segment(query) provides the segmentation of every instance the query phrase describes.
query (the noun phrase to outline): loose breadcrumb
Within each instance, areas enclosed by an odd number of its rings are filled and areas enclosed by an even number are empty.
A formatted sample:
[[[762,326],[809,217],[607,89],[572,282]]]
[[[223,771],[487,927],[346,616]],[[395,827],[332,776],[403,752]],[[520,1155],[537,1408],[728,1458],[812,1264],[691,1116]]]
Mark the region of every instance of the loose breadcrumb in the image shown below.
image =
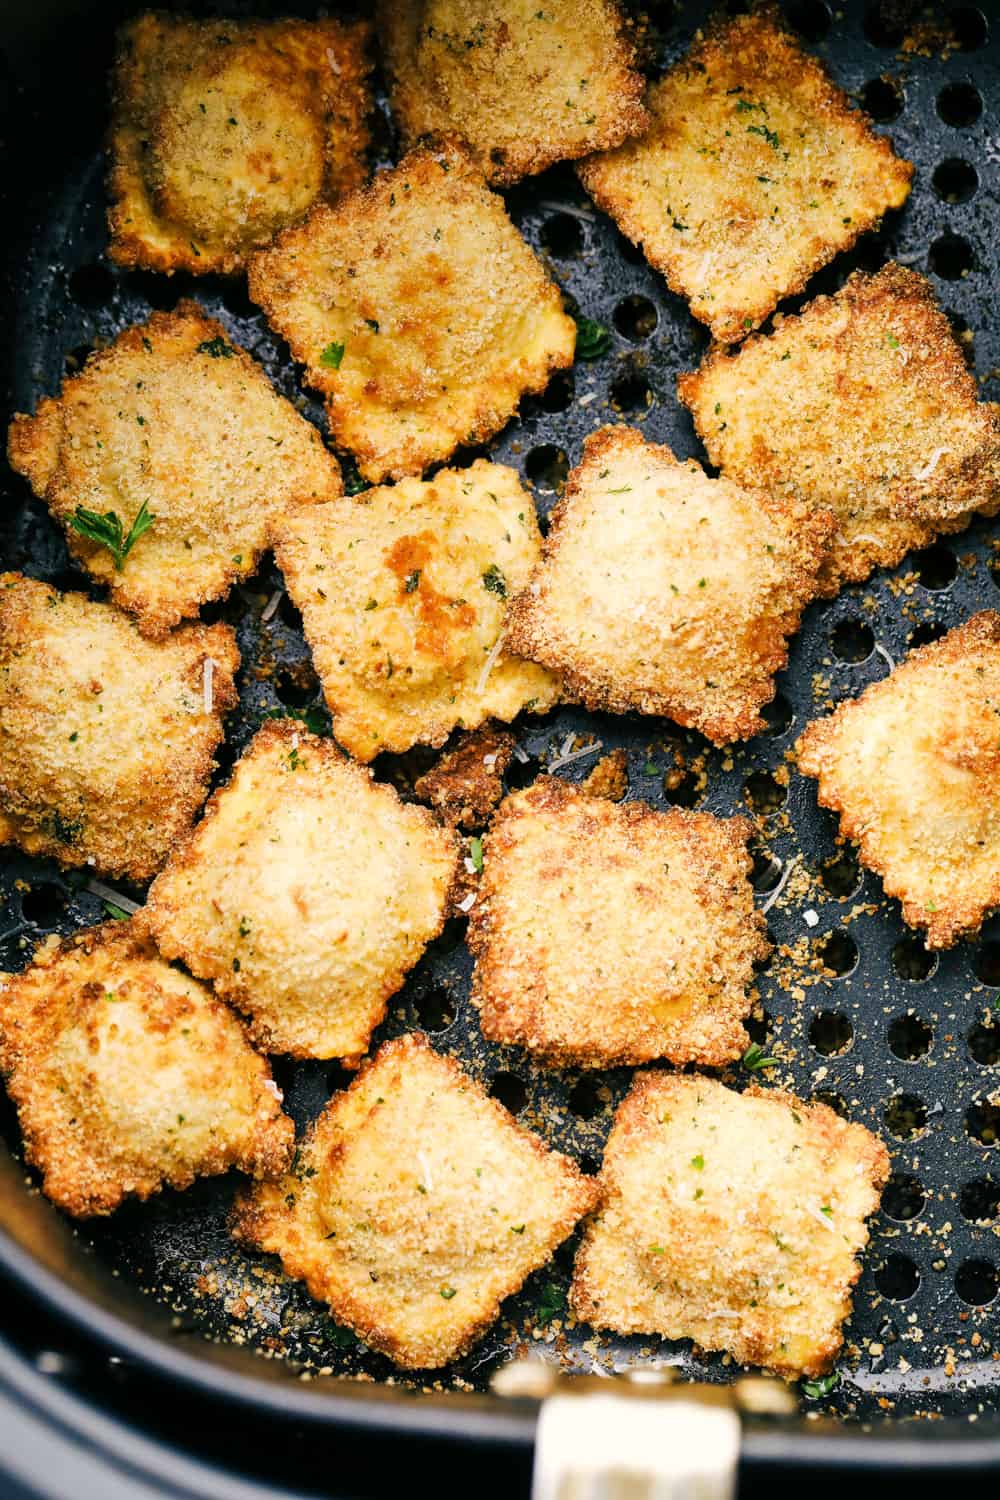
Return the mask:
[[[625,797],[629,788],[628,769],[628,756],[625,749],[618,748],[600,759],[580,785],[580,791],[589,797],[604,798],[613,802],[621,802]]]
[[[523,1128],[451,1059],[437,1055],[418,1033],[386,1044],[345,1093],[335,1094],[301,1146],[292,1172],[282,1181],[239,1195],[233,1217],[233,1232],[242,1243],[279,1255],[287,1274],[305,1282],[309,1292],[362,1339],[404,1368],[436,1368],[463,1354],[498,1316],[502,1299],[516,1292],[530,1272],[545,1263],[595,1201],[595,1185],[566,1157],[548,1150],[540,1138]]]
[[[233,631],[225,624],[184,626],[163,642],[146,641],[128,618],[110,606],[14,573],[0,574],[0,844],[12,842],[31,854],[141,882],[150,879],[190,827],[206,796],[215,751],[223,738],[223,714],[236,704],[234,677],[240,661]],[[206,704],[205,672],[211,662],[211,692]]]
[[[803,290],[810,276],[908,198],[913,171],[832,83],[823,68],[787,35],[775,8],[713,24],[684,59],[649,90],[650,130],[638,139],[581,164],[578,172],[587,190],[668,281],[720,341],[735,342],[762,322],[784,296]]]
[[[366,178],[367,117],[373,105],[368,83],[370,28],[367,22],[345,24],[335,20],[201,21],[149,12],[127,23],[121,30],[114,79],[114,112],[110,141],[110,256],[123,265],[165,272],[232,273],[241,269],[248,254],[270,241],[277,231],[301,219],[316,202],[360,187]]]
[[[182,619],[196,615],[200,604],[225,596],[234,582],[253,575],[277,518],[295,507],[339,496],[342,490],[338,465],[313,427],[271,386],[260,367],[194,302],[182,301],[173,313],[155,313],[147,324],[127,328],[110,347],[90,356],[82,372],[65,381],[60,396],[42,401],[35,416],[16,415],[9,430],[9,459],[65,529],[71,552],[97,581],[107,584],[114,603],[134,614],[143,633],[160,638]],[[119,569],[112,552],[75,529],[79,507],[102,515],[114,511],[127,535],[145,505],[153,523],[138,538]]]
[[[928,280],[912,270],[890,263],[874,275],[855,273],[834,297],[817,297],[797,316],[784,318],[769,337],[756,335],[732,355],[721,349],[711,350],[698,371],[678,378],[678,396],[691,411],[710,458],[730,479],[834,511],[839,526],[820,577],[824,592],[831,596],[846,582],[864,581],[876,566],[894,567],[910,549],[924,546],[938,534],[963,529],[975,511],[993,515],[1000,506],[1000,405],[978,402],[978,388]]]
[[[802,609],[817,591],[816,579],[833,525],[832,518],[788,498],[750,492],[724,479],[708,479],[695,461],[679,462],[668,447],[647,443],[637,431],[621,426],[604,428],[587,438],[583,455],[552,515],[540,565],[510,611],[507,638],[514,650],[561,673],[568,691],[594,709],[664,715],[700,731],[717,744],[752,736],[763,727],[760,708],[774,696],[774,674],[787,663],[787,637],[797,629]]]
[[[576,324],[562,311],[562,296],[465,153],[452,143],[413,151],[394,169],[378,173],[370,187],[334,207],[318,206],[304,225],[281,234],[274,246],[254,258],[249,268],[249,292],[307,369],[309,382],[324,394],[334,439],[357,457],[362,475],[373,481],[419,474],[430,464],[448,459],[460,444],[482,442],[506,424],[524,393],[542,391],[553,371],[573,363]]]
[[[927,646],[914,650],[886,677],[805,730],[797,745],[799,770],[818,779],[819,803],[841,814],[841,833],[858,842],[862,862],[881,876],[887,894],[901,901],[906,923],[925,929],[928,948],[945,948],[978,930],[986,913],[1000,902],[1000,614],[986,610]]]
[[[111,1213],[128,1196],[146,1199],[166,1186],[183,1190],[199,1176],[221,1174],[234,1165],[257,1178],[277,1176],[287,1168],[294,1144],[293,1122],[283,1114],[268,1063],[251,1049],[237,1018],[202,985],[166,963],[124,922],[109,922],[63,940],[48,938],[24,973],[0,978],[0,1063],[24,1136],[26,1159],[42,1171],[44,1192],[65,1211],[79,1217]]]
[[[452,750],[442,755],[435,765],[414,783],[414,792],[418,799],[429,804],[446,823],[466,828],[483,827],[503,796],[503,777],[513,756],[515,737],[510,733],[488,724],[474,732],[464,735]]]
[[[402,752],[418,742],[441,746],[455,727],[475,728],[491,715],[509,722],[523,709],[546,710],[560,697],[560,684],[548,671],[500,649],[509,598],[524,586],[542,548],[533,502],[512,468],[478,460],[468,469],[440,471],[431,481],[411,479],[366,492],[362,497],[299,510],[276,529],[275,550],[291,598],[300,612],[339,742],[364,762],[383,751]]]
[[[332,743],[309,734],[293,720],[266,722],[238,763],[229,783],[211,798],[203,820],[154,883],[138,921],[148,927],[164,957],[180,960],[250,1018],[250,1033],[264,1050],[301,1057],[340,1058],[355,1066],[394,993],[444,923],[459,851],[455,836],[438,825],[426,809],[402,804],[393,788],[373,782],[369,772],[343,756]]]
[[[505,186],[558,162],[613,147],[645,128],[648,118],[642,102],[644,83],[637,66],[632,36],[616,0],[550,0],[543,9],[508,0],[471,4],[466,0],[380,0],[376,21],[390,83],[393,113],[408,147],[427,136],[455,134],[463,139],[487,180]]]
[[[578,1252],[569,1302],[576,1318],[623,1334],[642,1333],[692,1340],[706,1350],[725,1350],[741,1361],[788,1375],[818,1376],[829,1369],[843,1342],[842,1325],[851,1312],[851,1290],[861,1271],[856,1257],[869,1241],[865,1220],[875,1211],[889,1172],[889,1156],[881,1142],[861,1125],[844,1122],[824,1104],[805,1104],[789,1093],[752,1088],[741,1095],[712,1080],[653,1071],[639,1076],[616,1114],[601,1173],[602,1202]]]
[[[524,1046],[546,1064],[594,1068],[667,1058],[672,1062],[718,1066],[741,1055],[750,1042],[742,1024],[753,1003],[748,991],[754,962],[769,953],[749,879],[749,822],[675,809],[663,814],[638,801],[617,805],[548,776],[504,800],[483,842],[484,867],[467,937],[476,958],[472,992],[487,1039]]]

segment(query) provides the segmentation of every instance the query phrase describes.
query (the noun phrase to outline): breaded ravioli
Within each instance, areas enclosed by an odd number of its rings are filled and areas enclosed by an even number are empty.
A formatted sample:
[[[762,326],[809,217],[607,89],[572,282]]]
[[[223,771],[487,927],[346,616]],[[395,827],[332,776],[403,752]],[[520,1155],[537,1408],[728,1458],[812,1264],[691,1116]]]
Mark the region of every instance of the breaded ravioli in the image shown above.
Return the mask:
[[[402,803],[393,789],[291,720],[267,722],[236,766],[230,782],[211,798],[203,820],[154,883],[139,921],[148,927],[165,958],[179,959],[249,1017],[251,1035],[264,1050],[302,1057],[343,1058],[350,1066],[366,1051],[369,1035],[429,941],[442,931],[457,863],[457,840],[423,808]]]
[[[127,328],[110,347],[91,356],[81,373],[65,381],[59,398],[43,399],[35,416],[16,415],[9,430],[8,457],[64,528],[71,552],[97,581],[107,584],[114,603],[134,614],[143,633],[161,637],[183,618],[194,616],[202,603],[225,596],[234,582],[252,575],[278,518],[295,507],[341,495],[340,469],[317,432],[271,385],[260,368],[195,302],[183,301],[172,314],[155,313],[147,324]],[[99,520],[112,511],[126,538],[140,517],[151,520],[122,559],[93,537],[94,521],[81,516],[81,508]]]
[[[299,1150],[293,1171],[280,1182],[239,1195],[232,1226],[241,1243],[279,1255],[287,1275],[304,1281],[313,1298],[328,1303],[335,1318],[404,1368],[438,1368],[465,1352],[498,1316],[502,1300],[517,1291],[529,1273],[545,1263],[595,1201],[596,1187],[573,1163],[520,1125],[450,1058],[435,1054],[422,1034],[387,1042],[345,1093],[334,1094]]]
[[[774,696],[774,674],[787,662],[787,637],[797,629],[802,609],[817,592],[816,578],[834,525],[832,517],[787,497],[751,492],[725,479],[709,479],[695,461],[679,462],[668,447],[649,444],[635,429],[606,426],[586,440],[583,455],[552,515],[542,563],[511,608],[506,638],[512,649],[562,674],[568,692],[595,709],[663,715],[699,730],[717,745],[750,737],[764,727],[759,709]]]
[[[524,394],[543,390],[552,372],[573,363],[576,324],[563,312],[561,294],[464,151],[448,143],[440,149],[419,149],[335,208],[319,205],[302,226],[287,231],[249,265],[249,292],[307,370],[309,382],[323,393],[335,441],[356,455],[361,473],[371,481],[417,475],[431,464],[448,459],[460,444],[482,442],[506,424]]]
[[[109,1214],[129,1195],[144,1200],[165,1187],[184,1189],[200,1176],[221,1174],[234,1166],[259,1179],[285,1172],[293,1150],[294,1130],[266,1061],[250,1048],[240,1021],[205,987],[167,963],[126,922],[110,922],[63,939],[48,938],[24,973],[0,977],[0,1064],[22,1128],[26,1159],[42,1171],[44,1192],[60,1207],[76,1217]]]
[[[838,527],[820,577],[825,593],[832,595],[846,582],[864,581],[875,567],[894,567],[910,549],[924,546],[938,534],[962,529],[977,510],[992,516],[1000,506],[1000,405],[978,402],[978,387],[927,279],[892,262],[873,275],[856,272],[834,297],[817,297],[798,315],[783,319],[769,337],[757,334],[732,355],[719,348],[709,352],[698,371],[678,377],[678,396],[691,411],[711,460],[729,479],[832,510]]]
[[[476,958],[472,992],[487,1039],[525,1047],[545,1064],[597,1068],[666,1058],[673,1063],[717,1066],[740,1056],[750,1043],[742,1023],[751,1010],[752,965],[769,951],[750,885],[749,821],[675,809],[663,814],[638,801],[617,805],[548,776],[504,799],[484,840],[484,867],[467,937]]]
[[[557,162],[613,147],[646,127],[643,78],[636,65],[635,47],[617,0],[552,0],[543,8],[511,0],[379,0],[377,24],[389,77],[393,113],[406,144],[413,146],[423,137],[454,134],[462,138],[487,180],[506,186]]]
[[[269,242],[277,231],[301,219],[316,202],[357,188],[366,180],[367,116],[373,104],[368,83],[370,29],[367,23],[345,24],[334,19],[261,21],[196,20],[149,12],[127,23],[121,31],[114,80],[114,112],[110,142],[110,255],[123,266],[199,274],[238,272],[250,252]]]
[[[829,1369],[843,1342],[842,1325],[851,1312],[851,1290],[861,1271],[857,1256],[869,1241],[865,1220],[875,1212],[890,1169],[885,1146],[863,1126],[845,1122],[824,1104],[807,1104],[784,1092],[751,1088],[741,1095],[712,1079],[656,1071],[640,1074],[616,1114],[600,1175],[601,1203],[577,1255],[569,1306],[579,1320],[623,1334],[656,1334],[668,1339],[690,1339],[703,1349],[726,1351],[741,1363],[759,1365],[783,1375],[819,1376]]]
[[[639,138],[581,164],[578,171],[586,189],[678,293],[688,298],[691,310],[722,342],[736,342],[768,316],[782,298],[803,289],[811,275],[908,198],[913,171],[832,83],[823,68],[784,31],[775,9],[718,22],[670,72],[649,90],[650,130]]]
[[[206,796],[215,751],[223,738],[222,715],[236,704],[234,677],[240,661],[233,630],[224,624],[184,626],[161,643],[144,639],[130,620],[113,607],[14,573],[0,574],[0,844],[15,844],[27,852],[141,882],[150,879],[190,828]]]
[[[276,529],[274,550],[291,598],[302,614],[305,632],[332,716],[335,736],[356,757],[366,762],[382,751],[402,752],[418,742],[441,746],[455,727],[476,728],[491,715],[509,721],[525,708],[546,710],[560,697],[559,683],[545,668],[519,659],[500,648],[509,597],[524,586],[542,548],[533,501],[512,468],[479,460],[468,469],[439,471],[430,481],[411,479],[328,504],[299,510]]]
[[[905,922],[925,930],[927,947],[940,949],[978,931],[985,914],[1000,901],[1000,614],[985,610],[929,645],[911,652],[892,673],[805,730],[797,745],[799,770],[817,779],[820,804],[839,813],[842,834],[858,843],[862,862],[881,876],[887,894],[900,900]]]

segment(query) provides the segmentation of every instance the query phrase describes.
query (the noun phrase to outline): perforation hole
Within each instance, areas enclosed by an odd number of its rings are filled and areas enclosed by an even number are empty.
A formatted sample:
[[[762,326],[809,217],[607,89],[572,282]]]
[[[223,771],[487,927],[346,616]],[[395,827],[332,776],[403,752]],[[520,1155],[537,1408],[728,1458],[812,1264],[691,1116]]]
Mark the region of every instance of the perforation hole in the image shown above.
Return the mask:
[[[887,1102],[884,1112],[884,1120],[887,1128],[897,1139],[909,1139],[919,1134],[925,1129],[927,1121],[927,1108],[924,1102],[915,1095],[901,1093],[894,1096]]]
[[[840,929],[836,929],[823,936],[816,944],[816,954],[824,968],[838,977],[844,977],[851,973],[858,963],[858,947],[849,934]]]
[[[613,380],[610,391],[612,405],[619,411],[623,413],[635,412],[648,409],[653,403],[653,392],[645,373],[637,367],[626,363]]]
[[[972,1222],[982,1224],[988,1223],[1000,1215],[1000,1184],[990,1178],[981,1178],[969,1182],[963,1185],[960,1195],[960,1208],[964,1218]]]
[[[950,13],[949,19],[954,40],[962,51],[974,51],[986,45],[989,35],[989,27],[985,16],[979,8],[970,6],[960,6]]]
[[[915,1294],[920,1284],[920,1273],[915,1263],[907,1256],[900,1254],[891,1254],[876,1271],[874,1279],[878,1291],[888,1300],[895,1302],[905,1302]]]
[[[491,1096],[497,1099],[513,1114],[519,1113],[524,1107],[527,1101],[527,1090],[523,1081],[514,1073],[504,1070],[494,1075],[489,1090]]]
[[[640,295],[634,294],[626,297],[616,305],[613,315],[615,326],[624,337],[637,342],[649,337],[654,331],[658,322],[657,309],[649,299]]]
[[[432,1033],[442,1032],[452,1024],[455,1018],[455,1010],[451,998],[445,990],[434,988],[414,1000],[414,1008],[418,1021],[423,1029]]]
[[[970,1054],[976,1062],[983,1066],[992,1067],[1000,1063],[1000,1025],[989,1023],[979,1022],[970,1030],[967,1040]]]
[[[974,269],[975,259],[972,247],[968,240],[961,236],[949,231],[941,235],[931,243],[928,255],[929,268],[936,275],[945,280],[958,280],[967,275]]]
[[[912,649],[917,649],[932,643],[942,638],[947,632],[947,627],[943,622],[935,621],[924,621],[917,625],[909,637],[909,644]]]
[[[888,123],[898,118],[903,109],[905,99],[902,87],[898,81],[886,75],[882,75],[871,80],[863,87],[859,96],[862,107],[872,120],[878,123]]]
[[[901,27],[894,21],[889,7],[878,0],[874,0],[866,9],[864,23],[864,31],[867,38],[873,45],[883,48],[896,48],[902,40],[903,34]]]
[[[979,183],[978,175],[973,165],[961,158],[955,157],[946,159],[939,164],[933,173],[932,184],[936,193],[943,201],[954,204],[965,202],[972,198],[978,189]]]
[[[843,899],[851,896],[859,889],[862,877],[859,861],[853,850],[845,849],[824,863],[820,871],[821,882],[829,894],[838,899]]]
[[[701,776],[698,772],[688,769],[677,768],[667,773],[663,782],[664,796],[671,805],[688,808],[696,806],[703,796],[704,789]]]
[[[961,81],[947,84],[937,96],[937,111],[943,122],[954,128],[966,128],[976,123],[982,114],[983,101],[976,87],[969,82]]]
[[[1000,1105],[989,1100],[979,1100],[970,1107],[966,1115],[966,1129],[969,1136],[979,1144],[990,1147],[995,1146],[1000,1138]]]
[[[989,987],[1000,987],[1000,942],[985,942],[973,954],[972,967],[976,978],[983,984]]]
[[[890,1024],[887,1033],[890,1049],[897,1058],[906,1061],[914,1061],[929,1054],[933,1040],[933,1029],[919,1016],[909,1013],[895,1018]]]
[[[304,708],[315,700],[320,688],[319,680],[314,669],[306,659],[287,668],[278,674],[274,681],[275,692],[279,699],[287,708]]]
[[[913,562],[918,581],[925,588],[932,591],[941,591],[949,587],[956,577],[958,564],[954,553],[947,547],[942,544],[935,544],[914,554]]]
[[[866,625],[856,619],[847,619],[839,623],[832,632],[830,639],[831,648],[835,656],[840,660],[855,664],[865,661],[873,652],[875,643],[873,631]]]
[[[21,913],[24,919],[42,929],[53,929],[65,911],[67,899],[66,892],[54,884],[46,883],[39,883],[21,896]]]
[[[584,245],[584,236],[581,223],[575,216],[564,213],[557,213],[546,219],[541,228],[539,238],[544,249],[557,259],[571,259],[580,255]]]
[[[751,809],[760,816],[764,817],[772,815],[784,805],[787,798],[787,788],[779,782],[771,772],[762,770],[753,772],[744,781],[744,796]]]
[[[887,1216],[898,1222],[907,1222],[919,1216],[926,1203],[926,1193],[918,1178],[907,1174],[892,1174],[882,1196],[882,1207]]]
[[[764,1046],[768,1037],[771,1018],[765,1010],[760,1017],[753,1015],[746,1018],[744,1025],[750,1040],[760,1046]]]
[[[504,775],[504,784],[508,790],[522,790],[532,784],[537,777],[541,769],[540,762],[537,757],[529,756],[522,762],[516,755],[511,761]]]
[[[778,738],[789,730],[794,720],[794,712],[791,705],[783,695],[777,693],[772,700],[761,709],[761,715],[765,724],[764,733],[770,738]]]
[[[544,411],[554,414],[567,410],[572,403],[575,395],[575,385],[571,371],[560,371],[555,374],[539,398],[539,404]]]
[[[891,960],[894,971],[898,977],[908,982],[923,982],[935,972],[939,962],[937,954],[928,950],[923,939],[915,935],[907,935],[899,940],[891,949]]]
[[[599,1160],[594,1156],[588,1153],[583,1153],[577,1160],[581,1172],[585,1175],[595,1176],[599,1173],[601,1164]]]
[[[813,1048],[823,1056],[834,1056],[847,1052],[853,1043],[853,1026],[848,1017],[841,1013],[830,1011],[822,1011],[814,1015],[810,1024],[809,1039]]]
[[[68,286],[70,296],[77,305],[90,309],[95,309],[107,306],[114,298],[116,291],[115,278],[107,267],[99,263],[94,263],[77,268],[69,275]]]
[[[530,450],[525,461],[525,471],[529,479],[542,493],[551,493],[561,491],[568,475],[570,466],[567,454],[562,449],[550,444],[542,444]]]
[[[573,1087],[570,1092],[568,1102],[571,1112],[579,1118],[587,1120],[592,1119],[601,1112],[604,1106],[601,1096],[601,1086],[598,1080],[590,1076],[583,1076]]]
[[[841,1118],[848,1119],[849,1113],[847,1103],[840,1094],[832,1090],[821,1090],[814,1093],[812,1097],[813,1101],[824,1104]]]
[[[303,630],[303,624],[301,614],[286,590],[281,597],[276,613],[280,621],[289,629],[301,634]]]
[[[793,0],[786,8],[787,19],[791,26],[807,41],[815,43],[823,39],[829,32],[832,22],[829,7],[821,0]]]
[[[782,864],[768,849],[756,847],[750,850],[752,859],[751,882],[755,891],[761,894],[765,894],[773,889],[779,883],[782,871]]]
[[[994,1300],[1000,1287],[1000,1274],[991,1262],[980,1259],[972,1259],[963,1263],[956,1272],[954,1284],[956,1292],[965,1303],[974,1306],[985,1306]]]

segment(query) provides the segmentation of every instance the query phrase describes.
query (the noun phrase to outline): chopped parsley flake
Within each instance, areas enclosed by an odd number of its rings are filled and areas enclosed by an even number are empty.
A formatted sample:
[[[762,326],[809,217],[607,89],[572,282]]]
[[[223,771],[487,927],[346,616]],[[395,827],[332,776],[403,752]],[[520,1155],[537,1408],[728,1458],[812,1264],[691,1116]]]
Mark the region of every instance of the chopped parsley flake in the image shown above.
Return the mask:
[[[781,144],[779,136],[776,133],[765,126],[759,125],[751,125],[747,127],[747,132],[761,137],[766,140],[769,146],[776,152],[781,149]]]
[[[220,334],[211,339],[203,341],[196,346],[196,352],[208,355],[214,358],[231,358],[234,354],[233,348]]]
[[[750,1073],[758,1072],[764,1069],[777,1066],[777,1059],[766,1055],[763,1048],[758,1043],[752,1043],[744,1054],[741,1060],[743,1068]]]
[[[323,367],[335,369],[339,369],[345,352],[345,343],[331,342],[321,353],[319,362]]]
[[[449,1285],[442,1285],[439,1289],[441,1297],[445,1300],[449,1301],[456,1296],[456,1289]]]
[[[408,594],[416,591],[419,585],[421,576],[421,569],[414,569],[406,578],[404,582],[404,592]]]
[[[831,1394],[840,1382],[840,1373],[835,1370],[828,1375],[814,1380],[806,1380],[801,1382],[801,1388],[804,1395],[811,1399],[817,1400]]]
[[[477,836],[469,839],[469,855],[476,873],[481,873],[484,867],[483,860],[483,846],[481,837]]]
[[[702,1170],[705,1164],[703,1155],[700,1153],[691,1158],[691,1166],[698,1170]]]
[[[542,1290],[541,1297],[536,1314],[536,1324],[540,1327],[544,1327],[554,1318],[563,1312],[565,1308],[566,1298],[564,1290],[552,1281],[546,1283]]]
[[[611,334],[607,327],[589,318],[580,316],[576,318],[577,329],[576,350],[576,357],[588,361],[593,361],[605,355],[611,347]]]
[[[482,582],[485,589],[503,599],[508,598],[508,591],[506,579],[502,571],[494,562],[482,573]]]

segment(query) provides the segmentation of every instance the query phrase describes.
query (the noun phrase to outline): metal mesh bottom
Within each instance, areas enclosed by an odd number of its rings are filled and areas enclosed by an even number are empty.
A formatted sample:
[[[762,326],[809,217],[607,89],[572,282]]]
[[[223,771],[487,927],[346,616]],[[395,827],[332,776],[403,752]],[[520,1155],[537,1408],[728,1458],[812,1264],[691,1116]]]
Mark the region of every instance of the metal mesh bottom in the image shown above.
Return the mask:
[[[905,651],[1000,600],[992,527],[981,524],[808,612],[771,710],[769,734],[722,752],[660,720],[605,717],[570,708],[521,726],[511,784],[525,785],[575,731],[628,751],[630,798],[754,814],[759,830],[756,884],[764,903],[791,859],[799,861],[767,917],[778,949],[760,976],[755,1038],[781,1057],[777,1077],[805,1097],[820,1096],[883,1135],[892,1147],[894,1171],[857,1291],[841,1385],[828,1402],[841,1413],[996,1411],[1000,1381],[1000,1344],[995,1357],[1000,1221],[1000,1071],[1000,918],[986,924],[980,941],[933,958],[835,835],[834,823],[786,760],[795,736],[827,699],[849,696],[883,675]],[[834,290],[856,266],[874,269],[891,256],[929,272],[973,359],[987,398],[999,397],[1000,331],[993,310],[1000,143],[988,103],[1000,101],[1000,60],[982,11],[963,6],[952,19],[952,45],[909,27],[916,51],[900,51],[903,34],[857,5],[789,4],[787,13],[845,88],[890,127],[899,150],[918,164],[914,192],[905,209],[813,281],[808,293]],[[525,473],[545,514],[588,432],[607,420],[625,419],[685,457],[701,451],[673,390],[676,373],[696,366],[708,339],[680,301],[588,201],[568,169],[557,169],[507,195],[513,217],[580,311],[612,328],[612,352],[557,378],[487,450]],[[101,93],[73,96],[72,130],[42,132],[26,191],[30,244],[17,246],[6,284],[12,339],[11,408],[30,411],[97,344],[184,295],[194,295],[262,362],[276,384],[322,427],[320,406],[301,393],[292,362],[238,282],[120,273],[105,260]],[[242,1255],[226,1237],[225,1218],[233,1181],[208,1181],[78,1231],[97,1256],[174,1308],[179,1329],[235,1340],[319,1369],[401,1381],[387,1361],[362,1349],[271,1262]],[[530,1125],[593,1171],[629,1073],[539,1072],[520,1053],[483,1042],[468,996],[471,961],[457,920],[418,965],[373,1043],[420,1025]],[[441,1385],[480,1388],[516,1346],[544,1341],[549,1355],[577,1368],[619,1369],[651,1357],[708,1380],[727,1378],[727,1362],[653,1339],[611,1340],[537,1315],[558,1306],[568,1284],[574,1241],[524,1287],[474,1353],[439,1376]],[[281,578],[270,563],[254,581],[203,614],[235,625],[244,662],[220,774],[225,774],[268,709],[320,701],[298,617],[286,599],[266,624],[260,612]],[[19,968],[40,936],[97,921],[102,906],[49,863],[5,854],[0,862],[0,968]],[[2,563],[65,586],[85,588],[44,508],[8,473],[0,533]],[[277,1061],[274,1072],[301,1127],[346,1079],[337,1065]],[[659,6],[652,18],[662,64],[684,50],[705,6]],[[403,789],[429,758],[418,753],[376,764]],[[92,38],[94,67],[104,72],[111,32]],[[12,1150],[19,1145],[13,1113],[5,1104],[0,1122]],[[583,778],[593,761],[562,770],[568,780]]]

